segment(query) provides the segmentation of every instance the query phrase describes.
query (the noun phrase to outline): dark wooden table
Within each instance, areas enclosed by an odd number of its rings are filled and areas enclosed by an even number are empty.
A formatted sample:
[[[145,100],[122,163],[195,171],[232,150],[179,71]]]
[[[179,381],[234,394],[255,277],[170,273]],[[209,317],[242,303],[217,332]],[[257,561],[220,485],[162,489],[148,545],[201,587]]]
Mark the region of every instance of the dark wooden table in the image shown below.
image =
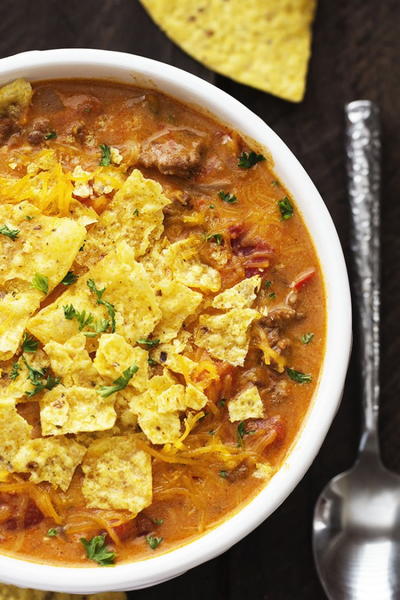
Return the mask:
[[[399,357],[400,351],[400,278],[397,271],[400,260],[400,178],[399,157],[400,121],[398,113],[400,90],[400,4],[398,0],[320,0],[314,31],[313,51],[305,100],[300,105],[294,105],[212,73],[182,52],[159,31],[136,0],[0,0],[0,57],[27,50],[63,47],[89,47],[123,51],[155,58],[185,69],[211,81],[240,100],[272,126],[299,158],[320,190],[337,227],[348,259],[349,255],[348,209],[343,151],[343,104],[360,97],[377,101],[381,108],[384,140],[383,159],[382,228],[383,253],[382,368],[382,407],[380,420],[383,456],[387,466],[400,472],[400,414],[399,401],[400,379]],[[342,405],[320,452],[308,473],[289,498],[264,524],[224,555],[160,586],[130,594],[131,598],[142,600],[186,598],[190,600],[319,600],[324,598],[313,564],[311,548],[311,521],[315,499],[329,478],[350,466],[356,454],[359,425],[360,380],[357,369],[357,335]]]

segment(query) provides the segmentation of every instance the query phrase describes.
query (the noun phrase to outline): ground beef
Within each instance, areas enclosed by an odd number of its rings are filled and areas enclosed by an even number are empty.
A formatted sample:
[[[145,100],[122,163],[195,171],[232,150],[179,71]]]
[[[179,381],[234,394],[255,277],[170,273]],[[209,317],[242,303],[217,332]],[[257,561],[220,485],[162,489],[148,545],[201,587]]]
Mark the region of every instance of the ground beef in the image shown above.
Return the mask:
[[[281,306],[273,309],[269,313],[265,318],[264,316],[262,320],[262,324],[272,328],[289,322],[299,317],[294,308],[287,306]]]
[[[270,434],[273,439],[271,443],[280,444],[282,443],[286,435],[286,427],[282,417],[279,415],[274,416],[261,419],[249,419],[245,421],[245,432],[249,434],[249,433],[256,432],[262,430],[266,434]]]
[[[9,140],[10,136],[18,130],[16,123],[10,118],[6,117],[0,119],[0,145],[3,145]]]
[[[89,113],[94,114],[98,114],[102,108],[102,104],[100,100],[95,96],[87,94],[78,94],[63,99],[65,107],[70,108],[82,114]]]
[[[31,145],[38,145],[42,143],[46,139],[46,135],[50,132],[50,121],[45,118],[39,118],[33,121],[31,130],[29,132],[27,137],[28,141]]]
[[[187,130],[175,131],[166,132],[166,133],[149,143],[143,144],[140,154],[139,159],[140,164],[148,168],[157,168],[163,174],[187,178],[191,176],[200,168],[205,147],[204,140],[199,136]]]

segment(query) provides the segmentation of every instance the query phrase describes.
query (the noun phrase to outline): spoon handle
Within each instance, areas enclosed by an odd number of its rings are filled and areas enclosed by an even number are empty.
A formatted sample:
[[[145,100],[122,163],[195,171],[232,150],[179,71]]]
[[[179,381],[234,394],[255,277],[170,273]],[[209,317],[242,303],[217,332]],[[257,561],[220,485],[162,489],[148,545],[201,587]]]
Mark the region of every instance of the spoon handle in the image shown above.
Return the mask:
[[[380,360],[379,337],[380,311],[380,132],[378,107],[372,102],[367,100],[358,100],[345,105],[348,189],[352,218],[352,232],[351,245],[354,255],[356,275],[355,282],[355,298],[360,318],[360,336],[361,368],[363,391],[363,406],[364,412],[363,433],[360,444],[360,451],[367,447],[371,450],[379,452],[377,427],[379,403],[379,366]]]

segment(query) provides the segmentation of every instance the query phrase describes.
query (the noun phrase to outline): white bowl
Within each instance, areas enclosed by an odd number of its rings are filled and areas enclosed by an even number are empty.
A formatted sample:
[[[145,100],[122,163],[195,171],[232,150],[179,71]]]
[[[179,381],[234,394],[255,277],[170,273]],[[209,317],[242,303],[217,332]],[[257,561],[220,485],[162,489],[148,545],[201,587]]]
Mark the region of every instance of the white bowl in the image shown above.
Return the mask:
[[[50,566],[0,555],[0,580],[18,586],[72,593],[87,593],[137,589],[157,584],[181,574],[187,570],[219,555],[244,537],[262,522],[284,501],[304,475],[318,452],[340,403],[351,347],[351,303],[347,274],[341,246],[333,223],[320,195],[302,166],[280,138],[256,115],[232,97],[204,80],[174,67],[139,56],[93,49],[60,49],[56,50],[27,52],[0,60],[0,85],[21,76],[31,80],[62,78],[101,78],[159,89],[185,102],[194,104],[214,114],[216,118],[266,147],[274,159],[276,172],[289,189],[302,213],[317,250],[325,280],[327,299],[327,344],[319,385],[300,431],[281,469],[258,495],[237,513],[198,539],[167,553],[149,559],[107,568],[81,568]]]

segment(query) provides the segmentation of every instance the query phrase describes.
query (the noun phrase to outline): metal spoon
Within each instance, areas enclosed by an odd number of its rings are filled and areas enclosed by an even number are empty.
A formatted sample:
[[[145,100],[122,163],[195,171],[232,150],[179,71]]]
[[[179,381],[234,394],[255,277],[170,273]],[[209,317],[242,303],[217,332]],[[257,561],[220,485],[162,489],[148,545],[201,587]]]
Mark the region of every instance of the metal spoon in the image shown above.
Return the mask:
[[[378,109],[371,101],[359,100],[346,105],[349,194],[352,216],[353,234],[352,247],[355,257],[356,275],[355,302],[360,314],[360,343],[363,386],[363,428],[358,458],[353,468],[331,480],[320,495],[315,508],[313,527],[313,547],[316,566],[325,591],[331,600],[400,600],[400,477],[388,471],[380,462],[378,436],[379,381],[379,317],[380,295],[379,270],[380,248],[379,236],[380,216],[379,202],[380,174],[380,141]]]

